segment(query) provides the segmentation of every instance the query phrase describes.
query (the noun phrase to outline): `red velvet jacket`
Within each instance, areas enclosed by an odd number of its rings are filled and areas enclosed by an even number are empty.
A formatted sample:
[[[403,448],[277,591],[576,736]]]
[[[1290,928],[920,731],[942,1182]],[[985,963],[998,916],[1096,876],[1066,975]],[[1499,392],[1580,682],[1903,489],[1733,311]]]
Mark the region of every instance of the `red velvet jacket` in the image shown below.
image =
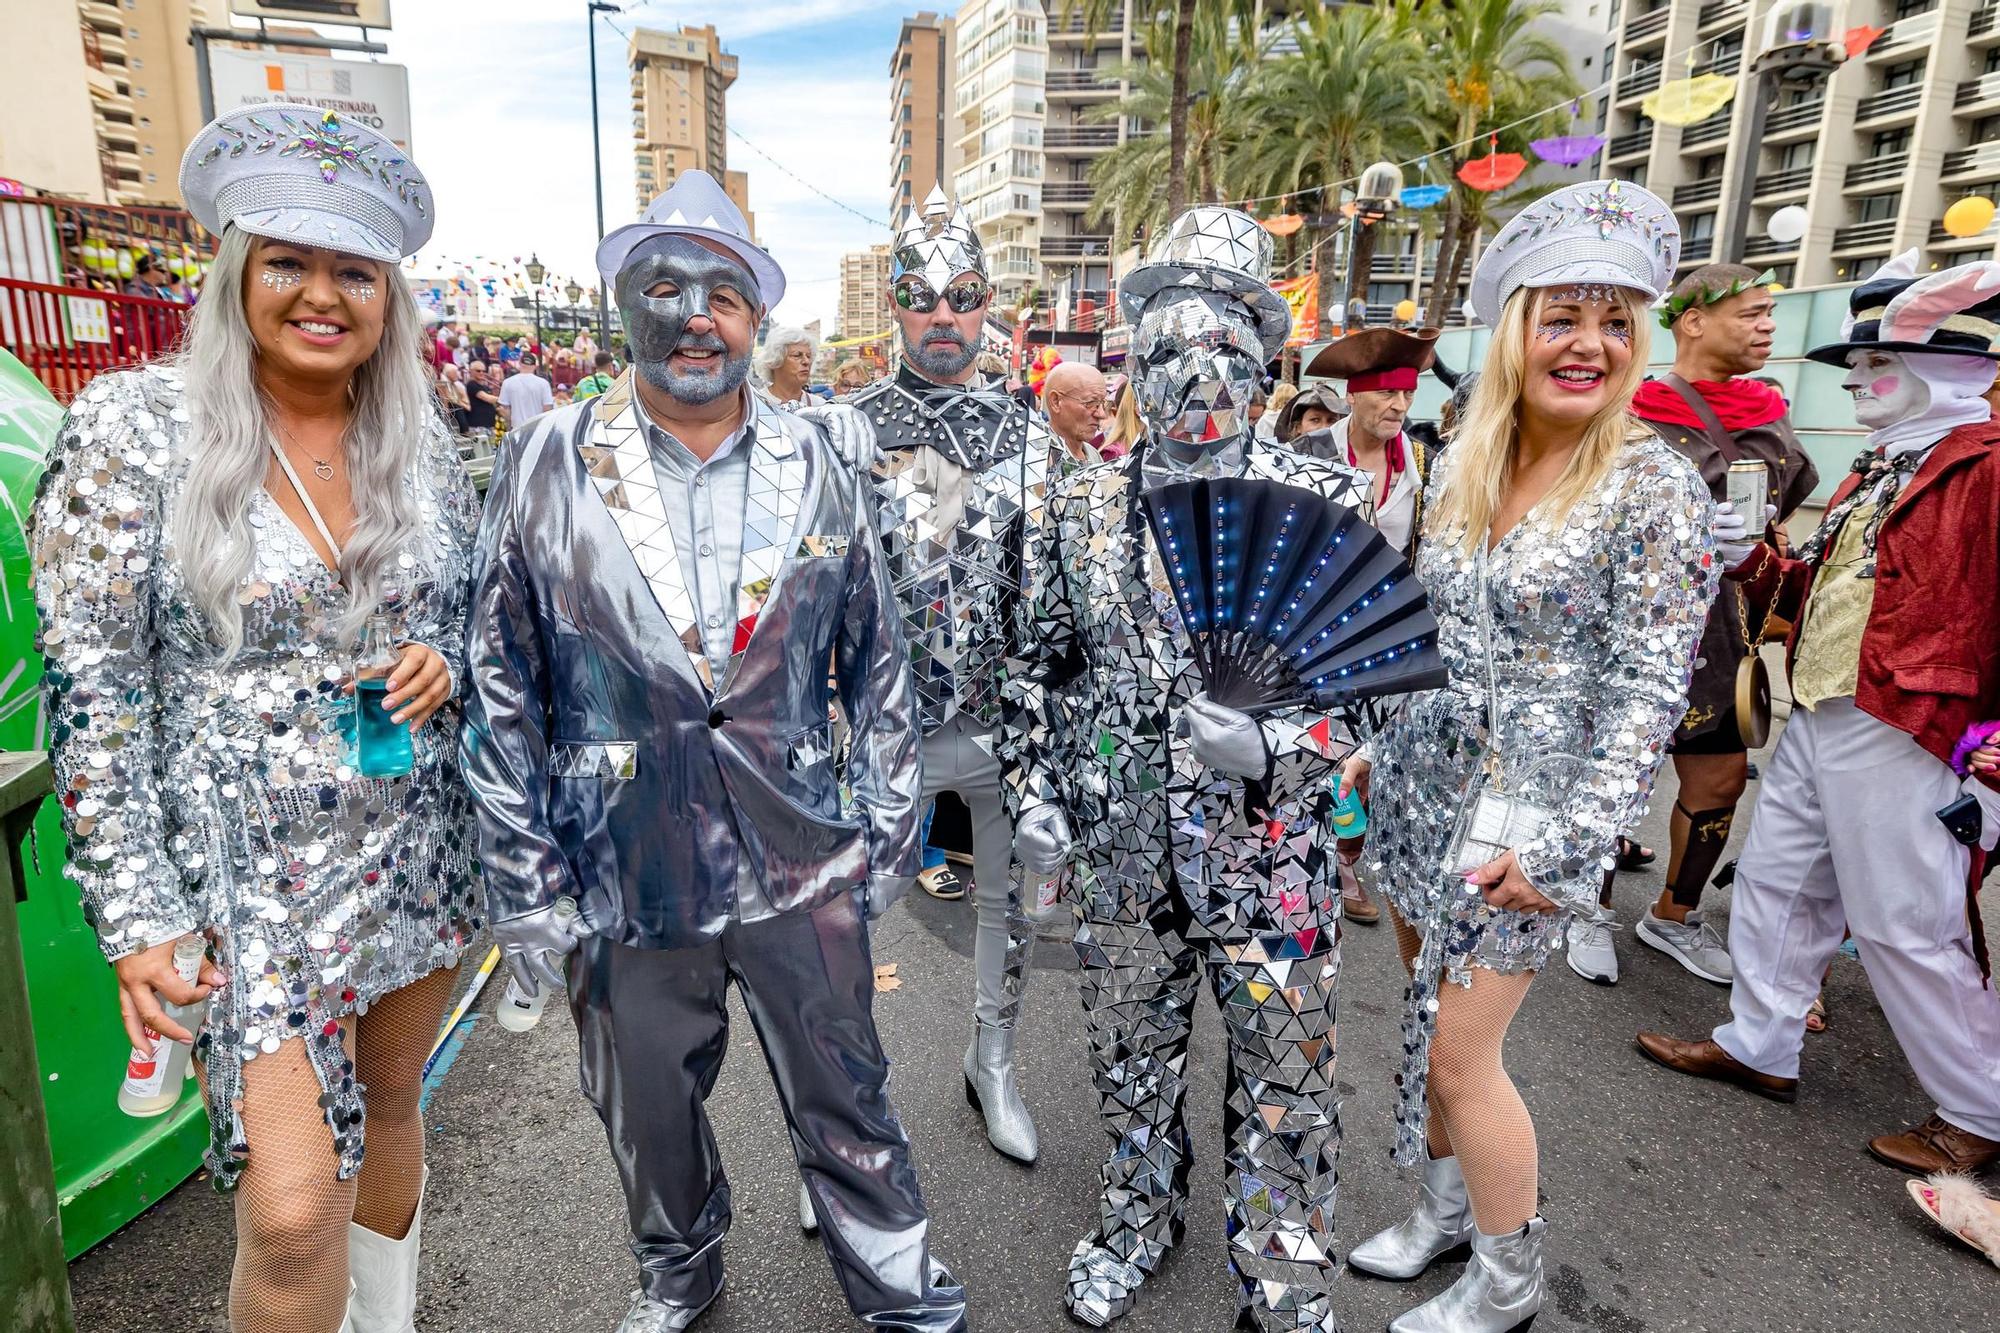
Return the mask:
[[[1861,644],[1856,705],[1866,713],[1912,736],[1926,751],[1949,764],[1953,748],[1970,724],[2000,717],[2000,424],[1991,421],[1958,427],[1932,448],[1880,528],[1877,549],[1877,585]],[[1788,667],[1804,627],[1802,611],[1816,567],[1774,556],[1767,546],[1764,561],[1745,585],[1746,594],[1774,597],[1777,613],[1795,622],[1787,657]],[[1851,474],[1836,488],[1834,503],[1848,496],[1859,480]]]

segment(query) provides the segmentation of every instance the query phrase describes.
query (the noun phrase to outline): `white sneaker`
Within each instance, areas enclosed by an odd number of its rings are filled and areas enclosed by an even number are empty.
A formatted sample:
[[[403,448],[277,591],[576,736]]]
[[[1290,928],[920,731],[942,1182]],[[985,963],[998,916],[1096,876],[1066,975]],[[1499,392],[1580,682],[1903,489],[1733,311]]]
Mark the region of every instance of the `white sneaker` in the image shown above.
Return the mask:
[[[1613,945],[1613,932],[1620,928],[1609,909],[1598,907],[1592,911],[1576,913],[1567,929],[1567,964],[1575,973],[1594,984],[1615,985],[1619,978],[1619,965]]]
[[[1691,973],[1712,983],[1728,985],[1733,983],[1733,963],[1724,943],[1715,930],[1708,925],[1699,911],[1689,911],[1684,924],[1659,917],[1650,906],[1636,927],[1636,934],[1643,942],[1673,958]]]

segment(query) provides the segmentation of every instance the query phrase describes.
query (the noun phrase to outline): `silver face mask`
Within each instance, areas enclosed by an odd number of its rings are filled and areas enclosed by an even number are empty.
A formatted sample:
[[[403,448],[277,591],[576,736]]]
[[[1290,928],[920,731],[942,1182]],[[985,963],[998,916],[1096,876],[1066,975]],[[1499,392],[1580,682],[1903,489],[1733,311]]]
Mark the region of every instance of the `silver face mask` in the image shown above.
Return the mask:
[[[695,315],[708,313],[714,292],[725,287],[735,291],[753,312],[760,306],[755,281],[746,268],[684,236],[668,235],[648,242],[632,255],[617,277],[616,296],[633,363],[644,380],[682,403],[704,404],[741,389],[750,368],[750,352],[729,357],[725,342],[715,332],[689,333],[685,326]],[[711,369],[689,374],[670,369],[668,359],[676,350],[705,350],[725,353]],[[674,283],[679,290],[672,296],[650,297],[645,292],[662,279]]]
[[[1139,362],[1134,381],[1151,439],[1183,457],[1217,451],[1249,436],[1252,428],[1249,413],[1262,373],[1262,346],[1252,316],[1235,299],[1217,292],[1166,292],[1143,313],[1134,340]]]

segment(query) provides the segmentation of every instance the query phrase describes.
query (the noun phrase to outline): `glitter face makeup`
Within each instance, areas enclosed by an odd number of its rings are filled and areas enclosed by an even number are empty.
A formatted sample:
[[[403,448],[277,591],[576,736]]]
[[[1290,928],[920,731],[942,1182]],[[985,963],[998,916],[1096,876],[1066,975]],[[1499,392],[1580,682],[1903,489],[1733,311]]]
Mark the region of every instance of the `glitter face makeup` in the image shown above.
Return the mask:
[[[338,284],[344,295],[358,303],[365,303],[375,300],[378,294],[378,286],[373,282],[342,276]]]
[[[259,280],[266,288],[275,291],[284,291],[297,288],[302,284],[303,278],[298,272],[272,269],[266,269],[260,276]]]

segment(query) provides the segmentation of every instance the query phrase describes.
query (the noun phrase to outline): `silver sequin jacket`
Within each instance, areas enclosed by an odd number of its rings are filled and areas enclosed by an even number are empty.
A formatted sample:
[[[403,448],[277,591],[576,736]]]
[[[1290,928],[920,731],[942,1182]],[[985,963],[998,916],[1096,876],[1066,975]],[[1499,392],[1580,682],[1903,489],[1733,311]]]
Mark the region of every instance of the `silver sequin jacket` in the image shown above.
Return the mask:
[[[233,1184],[247,1149],[235,1104],[242,1063],[303,1038],[323,1087],[343,1179],[360,1167],[362,1096],[340,1038],[338,1020],[433,970],[454,965],[477,922],[471,814],[451,760],[457,708],[449,703],[415,734],[415,770],[403,779],[364,779],[353,769],[352,698],[343,692],[350,647],[336,641],[332,623],[344,607],[344,593],[293,523],[261,489],[250,506],[253,569],[242,589],[244,647],[232,661],[219,662],[204,612],[194,605],[167,537],[185,484],[187,415],[178,371],[154,367],[99,375],[70,408],[37,496],[31,525],[52,760],[70,851],[67,870],[111,960],[193,930],[207,931],[230,984],[211,1001],[199,1044],[208,1069],[213,1136],[208,1163],[220,1188]],[[428,644],[456,668],[477,497],[440,424],[432,423],[408,486],[423,521],[422,540],[400,557],[385,600],[402,638]]]

